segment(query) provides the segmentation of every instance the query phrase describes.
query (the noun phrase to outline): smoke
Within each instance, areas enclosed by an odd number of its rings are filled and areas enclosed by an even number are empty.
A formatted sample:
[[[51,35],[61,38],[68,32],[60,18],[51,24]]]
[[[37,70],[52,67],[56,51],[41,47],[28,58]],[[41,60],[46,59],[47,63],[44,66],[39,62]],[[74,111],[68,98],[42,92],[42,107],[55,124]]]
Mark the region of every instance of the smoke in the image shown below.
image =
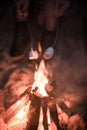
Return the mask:
[[[84,112],[85,113],[87,109],[87,55],[85,50],[85,46],[84,40],[82,34],[83,36],[81,29],[82,27],[81,22],[77,22],[80,20],[75,19],[76,23],[74,21],[74,23],[78,25],[79,23],[78,29],[77,27],[75,33],[74,31],[76,26],[75,25],[73,30],[70,28],[66,26],[66,21],[65,21],[63,26],[62,24],[62,27],[59,38],[58,40],[55,54],[52,60],[50,60],[47,64],[47,68],[50,74],[51,73],[52,73],[55,80],[56,80],[58,92],[60,92],[60,94],[54,93],[60,98],[69,100],[73,109],[80,112]],[[70,20],[69,18],[69,26],[71,27],[73,22],[71,18]],[[70,21],[71,21],[72,21],[71,24]],[[78,33],[79,31],[79,35]],[[62,30],[63,29],[65,30]]]

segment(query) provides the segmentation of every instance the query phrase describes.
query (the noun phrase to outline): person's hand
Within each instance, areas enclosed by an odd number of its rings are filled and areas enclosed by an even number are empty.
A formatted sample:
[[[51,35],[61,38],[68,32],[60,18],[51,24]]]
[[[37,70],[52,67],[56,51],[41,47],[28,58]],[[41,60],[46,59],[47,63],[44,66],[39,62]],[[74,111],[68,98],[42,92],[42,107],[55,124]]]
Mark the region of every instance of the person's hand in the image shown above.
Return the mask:
[[[17,14],[17,20],[22,20],[22,21],[27,19],[28,15],[28,11],[29,1],[27,0],[23,1],[25,2],[22,1],[18,2],[17,5],[16,16]]]
[[[59,0],[56,5],[55,10],[55,15],[58,17],[64,15],[66,10],[70,7],[70,2],[67,0]]]

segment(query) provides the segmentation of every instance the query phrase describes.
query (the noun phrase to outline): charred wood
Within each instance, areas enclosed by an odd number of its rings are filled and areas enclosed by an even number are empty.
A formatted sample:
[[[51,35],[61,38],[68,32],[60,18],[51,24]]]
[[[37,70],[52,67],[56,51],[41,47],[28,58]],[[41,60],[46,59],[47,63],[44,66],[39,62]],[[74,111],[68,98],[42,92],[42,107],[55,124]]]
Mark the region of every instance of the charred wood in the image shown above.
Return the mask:
[[[58,104],[61,109],[69,116],[71,116],[77,112],[74,111],[73,113],[72,109],[67,106],[63,101],[59,101],[58,99],[59,95],[59,91],[57,87],[52,86],[51,84],[47,84],[45,87],[46,92],[52,97],[53,97],[55,101],[54,102]],[[57,85],[55,84],[57,83],[53,82],[54,85]]]
[[[46,100],[42,106],[43,112],[43,125],[45,130],[48,130],[48,126],[47,113],[47,103]]]
[[[28,118],[28,122],[26,128],[26,130],[37,130],[38,128],[39,121],[40,111],[41,102],[39,97],[38,97],[33,94],[32,93],[31,100],[31,101],[29,109]]]
[[[57,130],[60,130],[60,127],[58,117],[57,109],[56,104],[55,104],[51,106],[50,109],[50,113],[53,120],[57,128]]]

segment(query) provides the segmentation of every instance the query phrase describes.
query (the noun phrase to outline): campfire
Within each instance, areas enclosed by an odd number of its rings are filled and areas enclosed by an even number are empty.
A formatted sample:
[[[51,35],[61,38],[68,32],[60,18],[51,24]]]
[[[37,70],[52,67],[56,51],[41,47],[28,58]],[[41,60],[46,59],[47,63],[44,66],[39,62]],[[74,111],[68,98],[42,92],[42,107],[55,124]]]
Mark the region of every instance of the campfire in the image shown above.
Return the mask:
[[[15,91],[16,93],[21,94],[15,99],[17,100],[12,101],[8,107],[7,108],[0,111],[0,130],[41,130],[60,130],[62,129],[62,125],[66,128],[66,124],[69,122],[70,125],[72,121],[73,120],[81,120],[79,116],[74,113],[71,108],[69,100],[63,100],[59,99],[57,95],[59,94],[58,87],[57,88],[56,82],[52,74],[49,74],[46,68],[45,61],[42,59],[38,67],[36,64],[34,75],[34,79],[33,84],[30,85],[25,88],[22,87],[22,91],[21,89]],[[71,129],[71,126],[68,126],[68,129],[76,130],[76,125],[72,128],[74,129]],[[72,115],[75,114],[75,117],[70,120],[69,119],[69,117],[74,116]],[[82,121],[79,123],[83,123]]]

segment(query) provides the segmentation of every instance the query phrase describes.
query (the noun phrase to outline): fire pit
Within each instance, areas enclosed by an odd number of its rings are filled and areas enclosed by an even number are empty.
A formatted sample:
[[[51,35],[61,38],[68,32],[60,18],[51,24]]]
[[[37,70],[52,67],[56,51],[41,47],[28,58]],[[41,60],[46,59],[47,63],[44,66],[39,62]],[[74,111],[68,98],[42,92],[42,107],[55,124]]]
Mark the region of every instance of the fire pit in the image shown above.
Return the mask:
[[[80,121],[80,123],[84,124],[83,123],[81,119],[75,112],[73,113],[72,109],[62,100],[60,100],[58,95],[59,93],[58,87],[57,87],[55,79],[50,75],[46,69],[44,60],[42,60],[39,65],[40,66],[36,66],[36,70],[34,74],[34,80],[32,84],[26,83],[26,79],[24,82],[26,85],[24,86],[23,82],[22,84],[23,86],[19,88],[19,86],[15,90],[15,86],[12,88],[8,82],[8,86],[9,86],[5,91],[6,92],[8,92],[8,97],[12,95],[9,95],[9,94],[11,90],[11,94],[15,96],[14,97],[16,96],[16,98],[9,98],[10,102],[8,106],[7,104],[6,108],[5,105],[0,108],[0,123],[1,121],[0,129],[3,130],[19,130],[17,129],[24,130],[57,130],[66,129],[66,127],[68,128],[67,129],[75,130],[75,128],[76,124],[72,129],[71,126],[67,126],[68,121],[70,125],[72,121],[73,120],[77,119],[76,121],[77,123],[79,119]],[[68,119],[75,114],[75,119],[71,118],[72,120]],[[66,121],[64,124],[63,119],[64,117]],[[25,69],[23,73],[27,73]],[[0,94],[5,92],[2,90]],[[6,104],[5,100],[6,100],[4,96],[4,101]]]

